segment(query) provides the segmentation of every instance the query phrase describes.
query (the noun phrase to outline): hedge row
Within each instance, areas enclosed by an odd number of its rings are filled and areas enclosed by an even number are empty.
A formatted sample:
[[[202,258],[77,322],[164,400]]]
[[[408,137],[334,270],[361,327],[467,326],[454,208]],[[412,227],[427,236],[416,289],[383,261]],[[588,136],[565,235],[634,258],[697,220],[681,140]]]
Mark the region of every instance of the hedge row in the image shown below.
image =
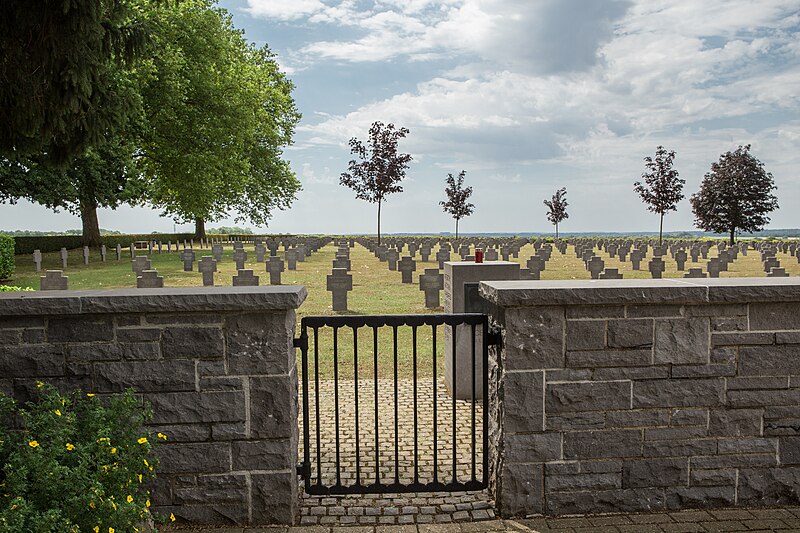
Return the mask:
[[[15,267],[14,253],[15,247],[15,242],[14,238],[6,235],[0,235],[0,280],[8,279],[14,271]]]
[[[58,251],[62,248],[70,249],[83,248],[83,236],[67,235],[60,236],[23,236],[15,237],[16,244],[14,249],[16,254],[32,254],[34,250],[38,249],[43,253]],[[165,242],[170,241],[174,242],[193,239],[194,233],[181,233],[179,234],[133,234],[107,235],[102,237],[103,243],[110,248],[114,248],[118,244],[127,248],[131,242],[153,240]],[[221,235],[213,235],[214,238],[225,237]]]

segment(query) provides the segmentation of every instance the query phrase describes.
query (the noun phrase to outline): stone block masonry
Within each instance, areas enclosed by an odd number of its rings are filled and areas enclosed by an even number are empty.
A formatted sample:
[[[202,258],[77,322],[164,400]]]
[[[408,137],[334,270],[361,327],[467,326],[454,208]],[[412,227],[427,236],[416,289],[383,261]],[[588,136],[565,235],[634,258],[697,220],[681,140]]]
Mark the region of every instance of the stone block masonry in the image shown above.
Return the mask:
[[[551,515],[706,508],[798,505],[800,498],[800,282],[789,278],[483,282],[480,293],[503,312],[503,345],[490,351],[492,488],[500,515],[507,517],[538,513]]]
[[[48,382],[63,390],[78,388],[101,395],[133,388],[154,406],[153,430],[168,434],[168,441],[158,447],[161,462],[157,479],[151,487],[154,511],[194,523],[235,525],[292,524],[299,520],[298,481],[296,471],[298,436],[297,373],[293,346],[295,310],[306,297],[305,287],[284,286],[276,287],[224,287],[9,293],[0,293],[0,391],[25,401],[36,380]]]

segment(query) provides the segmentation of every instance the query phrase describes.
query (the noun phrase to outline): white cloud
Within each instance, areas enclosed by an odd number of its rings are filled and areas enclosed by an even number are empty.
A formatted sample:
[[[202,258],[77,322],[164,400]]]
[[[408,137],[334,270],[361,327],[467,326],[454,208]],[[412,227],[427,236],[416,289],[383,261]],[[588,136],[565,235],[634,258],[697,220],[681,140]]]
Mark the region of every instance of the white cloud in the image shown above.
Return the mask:
[[[326,8],[325,4],[318,0],[248,0],[248,7],[244,10],[253,16],[287,21],[294,20],[309,16],[319,12]]]

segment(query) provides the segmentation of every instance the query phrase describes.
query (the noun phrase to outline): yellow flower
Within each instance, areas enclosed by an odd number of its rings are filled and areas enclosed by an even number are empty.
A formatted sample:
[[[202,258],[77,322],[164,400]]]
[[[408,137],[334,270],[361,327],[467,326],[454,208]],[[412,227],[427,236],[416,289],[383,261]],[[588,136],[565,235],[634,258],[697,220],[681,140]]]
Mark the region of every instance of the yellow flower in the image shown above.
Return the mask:
[[[148,507],[149,508],[151,504],[150,505],[150,501],[148,498],[145,503],[146,507]]]
[[[99,526],[95,526],[93,529],[93,530],[95,533],[99,533]]]
[[[147,439],[146,437],[142,437],[137,440],[138,444],[143,444],[147,443]]]
[[[35,448],[39,446],[39,445],[38,441],[34,440],[33,440],[29,442],[29,446],[32,448]]]
[[[127,502],[130,503],[133,501],[133,497],[130,495],[128,495],[126,499]]]
[[[57,409],[54,411],[57,416],[62,416],[62,414],[59,409]]]
[[[111,504],[112,506],[115,511],[117,510],[117,506],[116,506],[115,502],[111,501]]]
[[[117,450],[117,448],[116,447],[112,447],[110,452],[111,454],[115,454]]]
[[[161,439],[163,440],[167,440],[167,436],[164,434],[159,432],[157,436]]]
[[[138,477],[139,483],[142,483],[142,474],[138,474]]]
[[[87,397],[91,397],[90,398],[95,396],[95,394],[93,393],[87,393]]]
[[[90,501],[89,505],[91,509],[95,509],[96,507],[96,503],[95,505],[94,501]]]
[[[176,519],[173,513],[171,513],[170,516],[170,520],[174,522]]]
[[[40,381],[37,381],[36,384],[37,388],[42,388],[44,385],[44,383]]]
[[[74,445],[70,443],[66,443],[66,448],[68,451],[72,451],[76,448],[75,447]]]
[[[115,531],[113,527],[109,527],[109,529],[108,533],[115,533]]]
[[[144,465],[148,467],[150,466],[147,460],[145,459],[143,459]]]

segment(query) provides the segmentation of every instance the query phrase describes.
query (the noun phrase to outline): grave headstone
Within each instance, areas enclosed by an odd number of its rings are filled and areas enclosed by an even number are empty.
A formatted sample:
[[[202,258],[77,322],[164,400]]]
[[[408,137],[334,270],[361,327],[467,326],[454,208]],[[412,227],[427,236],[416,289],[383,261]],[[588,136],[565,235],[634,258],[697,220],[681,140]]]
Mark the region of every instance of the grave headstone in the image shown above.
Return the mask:
[[[598,279],[623,279],[623,275],[619,272],[617,268],[606,268],[599,274]]]
[[[332,274],[327,276],[326,281],[326,290],[332,293],[332,309],[335,311],[345,311],[348,309],[347,304],[347,293],[352,290],[352,275],[348,274],[345,269],[333,269]]]
[[[284,270],[284,262],[277,256],[271,256],[266,262],[266,270],[270,276],[270,285],[281,285],[281,274]]]
[[[121,260],[122,249],[120,244],[117,244],[115,248],[116,258],[117,262]]]
[[[421,248],[420,249],[420,253],[422,262],[429,262],[429,258],[432,250],[430,246],[431,245],[423,244]]]
[[[490,248],[486,250],[485,255],[485,260],[488,261],[497,261],[499,257],[497,250],[494,249],[494,248]]]
[[[40,291],[51,290],[68,290],[68,277],[63,275],[63,271],[59,270],[47,270],[44,276],[40,276]]]
[[[296,249],[297,251],[296,255],[298,263],[299,262],[305,262],[305,260],[308,254],[306,245],[301,243],[297,245]]]
[[[444,269],[444,262],[450,261],[450,253],[448,250],[440,249],[436,254],[436,259],[439,264],[439,269]]]
[[[683,277],[686,278],[706,278],[707,274],[703,272],[702,268],[698,267],[692,267],[687,270]]]
[[[84,246],[82,254],[83,258],[84,265],[88,265],[89,263],[90,251],[88,246]]]
[[[215,244],[213,245],[212,246],[212,255],[215,261],[220,262],[222,261],[222,257],[223,253],[224,250],[222,245],[220,244]]]
[[[419,276],[419,290],[424,291],[425,299],[425,307],[429,309],[433,309],[440,306],[440,298],[439,293],[444,287],[444,275],[440,273],[438,269],[434,268],[426,268],[423,274]]]
[[[259,276],[255,276],[252,269],[237,269],[237,275],[233,276],[233,286],[259,286]]]
[[[183,267],[184,271],[188,272],[193,271],[193,263],[195,259],[195,252],[189,249],[185,249],[181,252],[180,257],[183,262]]]
[[[41,252],[39,249],[35,249],[33,253],[33,259],[35,266],[35,272],[39,272],[41,271],[41,267],[42,257]]]
[[[266,247],[262,244],[260,243],[255,246],[255,250],[257,259],[257,262],[261,263],[265,262]]]
[[[68,254],[67,249],[62,247],[60,251],[60,256],[62,264],[62,268],[63,270],[67,270],[67,266]]]
[[[142,273],[136,277],[136,284],[137,288],[163,288],[164,285],[163,281],[163,277],[159,276],[157,270],[148,269],[141,272]]]
[[[633,270],[640,270],[640,261],[644,258],[644,254],[639,250],[637,249],[630,252],[629,258],[631,262]]]
[[[151,262],[148,257],[144,256],[136,256],[131,262],[132,266],[132,270],[138,278],[144,270],[151,270],[152,268]]]
[[[710,278],[719,278],[720,276],[719,274],[721,270],[721,264],[718,258],[712,258],[708,261],[707,270],[708,274]]]
[[[412,281],[412,274],[416,269],[416,262],[409,256],[405,256],[399,261],[397,269],[401,272],[401,282],[410,284]]]
[[[773,267],[769,272],[766,277],[789,277],[789,275],[785,270],[785,268],[781,267]]]
[[[288,270],[292,271],[296,270],[297,253],[295,249],[287,249],[284,253]]]
[[[399,252],[395,249],[389,249],[385,255],[388,265],[389,271],[397,271],[397,262],[399,258]]]
[[[233,258],[235,262],[237,270],[243,270],[245,266],[245,263],[247,259],[247,254],[242,247],[235,249],[233,254]]]
[[[205,286],[214,286],[214,274],[217,270],[217,262],[213,256],[203,256],[198,263],[198,271],[202,274],[203,284]]]
[[[102,244],[100,250],[101,260],[102,262],[106,262],[107,258],[107,248],[105,244]]]
[[[687,258],[687,254],[685,250],[679,250],[674,253],[674,258],[676,262],[678,271],[685,271],[685,265]]]
[[[135,243],[131,242],[129,245],[129,251],[130,259],[133,259],[135,256]]]
[[[601,272],[605,269],[605,265],[603,260],[598,256],[594,256],[587,262],[586,267],[590,274],[592,279],[599,279],[600,272]]]
[[[661,279],[663,274],[666,269],[666,265],[664,261],[660,256],[655,256],[648,264],[648,269],[653,279]]]

